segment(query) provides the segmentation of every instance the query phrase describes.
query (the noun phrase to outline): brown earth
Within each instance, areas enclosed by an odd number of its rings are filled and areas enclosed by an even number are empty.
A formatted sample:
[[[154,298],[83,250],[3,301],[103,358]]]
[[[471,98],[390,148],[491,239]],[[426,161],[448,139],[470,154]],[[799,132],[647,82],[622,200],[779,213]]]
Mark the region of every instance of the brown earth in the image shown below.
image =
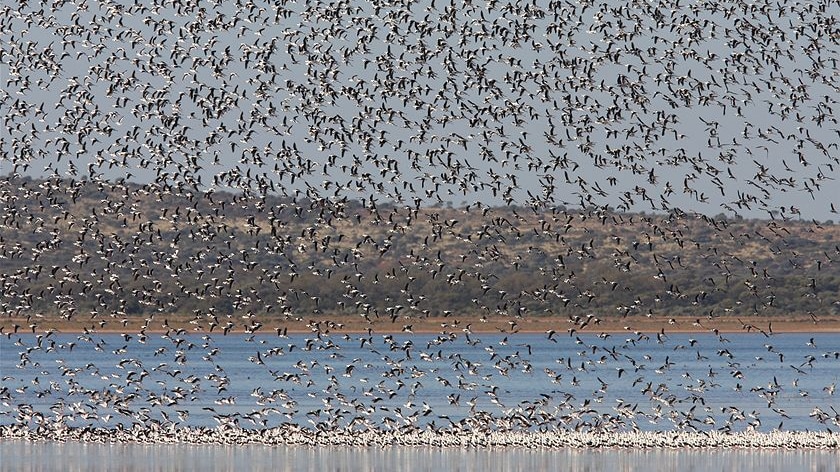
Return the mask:
[[[305,333],[319,331],[323,333],[359,333],[369,331],[385,334],[402,332],[427,333],[457,332],[492,333],[498,332],[509,333],[519,332],[546,333],[553,330],[559,335],[572,335],[578,333],[654,333],[749,332],[769,335],[787,332],[840,332],[840,316],[812,317],[808,315],[792,315],[788,317],[726,317],[700,318],[649,316],[631,316],[600,319],[596,317],[567,319],[557,317],[481,318],[474,316],[457,316],[426,318],[370,319],[345,315],[333,316],[320,315],[284,320],[263,320],[251,319],[223,318],[218,325],[212,327],[212,332],[222,332],[224,327],[232,323],[229,332],[276,333],[278,329],[289,333]],[[148,319],[136,317],[77,320],[34,318],[0,318],[0,334],[29,332],[42,333],[51,330],[59,332],[78,333],[86,331],[124,333],[139,332],[145,325],[145,332],[162,333],[168,330],[183,330],[187,332],[206,333],[211,331],[210,320],[197,320],[182,316],[158,315]]]

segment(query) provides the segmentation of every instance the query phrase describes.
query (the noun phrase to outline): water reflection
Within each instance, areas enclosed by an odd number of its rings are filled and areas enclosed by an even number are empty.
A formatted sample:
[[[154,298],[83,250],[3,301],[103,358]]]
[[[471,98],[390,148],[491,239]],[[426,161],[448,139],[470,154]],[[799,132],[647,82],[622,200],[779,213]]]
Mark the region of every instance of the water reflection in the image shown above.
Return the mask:
[[[668,451],[584,450],[535,450],[513,449],[481,450],[394,447],[382,448],[223,446],[96,444],[81,444],[34,443],[21,441],[1,441],[0,446],[0,470],[28,472],[57,470],[86,472],[94,470],[133,471],[160,471],[183,470],[317,471],[330,470],[355,471],[432,471],[541,470],[596,471],[610,470],[650,472],[680,470],[701,471],[746,470],[779,471],[801,470],[828,471],[840,470],[839,451],[774,451],[739,450],[721,451],[687,450]]]

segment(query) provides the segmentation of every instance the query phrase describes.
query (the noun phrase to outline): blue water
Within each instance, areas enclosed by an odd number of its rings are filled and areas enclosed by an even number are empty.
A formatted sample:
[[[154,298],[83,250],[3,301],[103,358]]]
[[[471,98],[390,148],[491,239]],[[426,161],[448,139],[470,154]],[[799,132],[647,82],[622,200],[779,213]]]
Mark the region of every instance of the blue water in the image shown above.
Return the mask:
[[[608,335],[553,336],[551,341],[543,334],[456,334],[448,335],[291,335],[287,338],[269,336],[174,334],[124,337],[116,334],[56,334],[40,340],[30,333],[0,339],[0,424],[23,423],[35,426],[40,422],[60,419],[71,426],[174,422],[184,426],[212,426],[227,422],[248,428],[270,427],[289,422],[315,427],[397,428],[407,425],[442,427],[454,424],[516,429],[691,430],[839,430],[834,387],[840,375],[840,336],[833,334],[736,334]]]

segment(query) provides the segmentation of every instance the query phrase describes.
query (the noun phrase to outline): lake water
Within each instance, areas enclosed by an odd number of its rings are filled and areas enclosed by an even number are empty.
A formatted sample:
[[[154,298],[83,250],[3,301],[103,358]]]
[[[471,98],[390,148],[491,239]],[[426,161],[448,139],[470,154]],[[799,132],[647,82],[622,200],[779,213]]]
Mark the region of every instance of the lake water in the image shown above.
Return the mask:
[[[274,336],[154,334],[144,339],[113,334],[57,334],[41,339],[26,333],[0,340],[0,373],[2,377],[1,424],[36,424],[41,415],[51,422],[60,414],[70,426],[104,426],[157,423],[213,427],[224,422],[255,429],[294,422],[309,427],[371,427],[390,429],[407,425],[445,427],[452,425],[533,430],[572,429],[595,431],[666,430],[838,430],[834,385],[838,382],[840,336],[833,334],[777,334],[769,338],[757,334],[674,334],[666,336],[625,334],[567,336],[536,334],[373,335],[306,335]],[[316,448],[304,447],[68,444],[1,440],[2,470],[117,470],[232,469],[247,460],[249,470],[489,470],[674,470],[838,470],[836,451],[624,451],[410,448]]]
[[[500,425],[514,429],[574,429],[657,430],[692,429],[821,430],[837,428],[834,389],[840,375],[840,337],[834,334],[779,334],[770,338],[751,334],[675,334],[662,337],[627,335],[562,337],[539,334],[500,334],[404,335],[288,336],[150,335],[144,340],[112,334],[75,335],[57,334],[38,342],[34,335],[20,335],[0,340],[0,367],[4,387],[0,418],[2,424],[16,423],[21,404],[48,417],[63,414],[68,425],[101,425],[169,420],[184,426],[213,426],[229,420],[243,427],[269,427],[292,421],[306,426],[368,424],[389,428],[407,424],[445,426],[469,417],[501,419]],[[618,419],[605,423],[605,415]]]
[[[345,471],[483,471],[490,470],[565,471],[600,471],[609,470],[654,472],[679,470],[696,472],[747,471],[785,472],[794,470],[837,471],[840,455],[835,451],[754,451],[738,450],[718,451],[688,450],[666,451],[661,450],[641,451],[613,450],[592,451],[582,450],[532,450],[512,449],[478,450],[422,448],[335,448],[240,446],[200,446],[116,444],[112,445],[90,444],[31,443],[19,441],[0,441],[0,471],[90,471],[94,470],[137,471],[201,470],[300,471],[340,470]]]

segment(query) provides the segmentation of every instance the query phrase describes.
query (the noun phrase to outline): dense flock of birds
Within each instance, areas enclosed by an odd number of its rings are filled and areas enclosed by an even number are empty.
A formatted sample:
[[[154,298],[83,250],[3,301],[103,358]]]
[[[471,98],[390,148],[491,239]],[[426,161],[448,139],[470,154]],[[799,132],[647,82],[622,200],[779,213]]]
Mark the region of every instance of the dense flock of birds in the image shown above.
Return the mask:
[[[667,334],[628,331],[633,337],[611,345],[601,332],[598,343],[578,337],[585,327],[593,331],[601,313],[565,320],[543,334],[547,344],[569,336],[581,358],[544,371],[559,384],[592,383],[593,399],[540,391],[527,405],[508,406],[496,381],[514,371],[531,374],[530,346],[517,342],[518,322],[528,313],[512,310],[499,341],[485,343],[484,362],[442,354],[439,346],[456,339],[473,347],[481,343],[481,331],[445,312],[442,330],[426,346],[370,328],[350,333],[310,294],[320,316],[291,344],[284,322],[298,315],[283,308],[284,299],[262,300],[264,311],[238,311],[255,293],[235,288],[233,261],[277,285],[306,272],[322,277],[396,246],[401,235],[429,227],[428,238],[450,245],[433,255],[426,244],[404,249],[418,269],[447,275],[453,291],[462,277],[476,277],[493,297],[514,296],[494,289],[492,274],[480,274],[475,240],[455,230],[457,220],[425,221],[448,203],[484,220],[483,234],[506,234],[519,225],[558,241],[580,221],[647,212],[640,233],[677,241],[679,230],[667,226],[676,215],[721,224],[711,214],[768,218],[774,231],[833,214],[840,136],[837,116],[840,7],[836,2],[736,2],[410,1],[95,2],[84,0],[8,4],[0,8],[1,109],[4,123],[0,144],[1,256],[2,355],[18,354],[0,375],[0,437],[201,442],[195,435],[217,442],[482,445],[606,445],[603,432],[638,435],[610,437],[609,445],[661,444],[667,436],[638,432],[631,418],[668,410],[679,434],[666,443],[838,447],[834,434],[749,436],[762,428],[758,415],[728,408],[726,425],[701,414],[716,371],[740,380],[747,374],[710,318],[693,322],[713,336],[696,347],[698,359],[712,349],[708,379],[696,379],[690,398],[681,400],[649,373],[671,369],[671,359],[634,359],[626,352],[641,339],[667,341]],[[250,394],[261,407],[244,412],[223,409],[242,400],[230,394],[231,375],[214,360],[220,353],[215,339],[235,335],[252,344],[245,358],[288,389],[257,385]],[[408,284],[378,311],[352,283],[373,274],[348,276],[347,309],[367,321],[374,312],[396,321],[409,336],[421,300],[442,294],[412,292]],[[234,314],[198,313],[184,326],[170,325],[166,314],[178,313],[179,299],[210,294],[233,303]],[[599,391],[627,381],[658,406],[645,414],[623,400],[607,414],[593,405]],[[805,376],[815,363],[837,362],[838,353],[811,340],[814,356],[793,364],[772,346],[772,330],[743,324],[767,337],[767,354]],[[215,406],[204,409],[220,426],[189,429],[190,399],[198,390],[216,392]],[[241,230],[262,239],[248,251],[231,251],[234,230],[225,219],[237,207],[253,212]],[[126,303],[141,298],[163,300],[135,333],[124,330]],[[425,402],[422,383],[441,383],[449,407],[469,406],[469,412],[456,419]],[[178,237],[164,241],[170,228],[205,246],[194,262],[210,263],[210,272],[190,269]],[[123,199],[80,210],[73,203],[90,186],[108,189]],[[160,277],[199,279],[204,293],[165,294]],[[773,376],[754,392],[783,420],[788,414],[773,403],[783,388]],[[102,362],[76,367],[63,364],[76,348],[103,352]],[[809,414],[821,428],[840,427],[840,414],[828,405]],[[73,259],[49,268],[38,262],[69,244],[79,248]],[[123,291],[119,270],[149,279],[141,294]],[[375,361],[344,358],[335,337],[356,345]],[[86,322],[83,334],[61,339],[53,323]],[[299,386],[322,407],[300,412],[291,385]],[[314,263],[313,255],[344,239],[347,251]],[[56,280],[49,293],[32,294],[27,285],[40,276]],[[149,262],[132,256],[151,242],[166,242]],[[58,316],[32,310],[32,297],[51,299]],[[156,215],[136,206],[139,193],[162,202]],[[58,364],[61,380],[40,381],[47,358]],[[78,313],[78,299],[97,297],[98,312]],[[265,206],[267,196],[284,196],[289,214]],[[386,379],[363,388],[357,378],[372,369]],[[387,241],[373,241],[365,227],[390,227]],[[303,215],[315,223],[301,231],[283,220]],[[518,208],[517,222],[497,217],[497,207]],[[215,371],[195,375],[194,351]],[[593,251],[592,243],[568,248],[566,258]],[[616,366],[608,379],[590,372],[603,363]],[[36,245],[15,239],[15,233],[44,235]],[[269,253],[286,257],[283,267],[264,264]],[[553,272],[568,283],[575,273],[562,273],[562,255]],[[828,271],[836,255],[827,253],[817,269]],[[105,271],[90,270],[90,258],[105,260]],[[325,369],[325,387],[306,377]],[[835,385],[828,380],[818,394],[833,397]],[[282,355],[288,371],[268,369]],[[107,344],[97,330],[121,333]],[[271,429],[267,418],[290,420]]]

